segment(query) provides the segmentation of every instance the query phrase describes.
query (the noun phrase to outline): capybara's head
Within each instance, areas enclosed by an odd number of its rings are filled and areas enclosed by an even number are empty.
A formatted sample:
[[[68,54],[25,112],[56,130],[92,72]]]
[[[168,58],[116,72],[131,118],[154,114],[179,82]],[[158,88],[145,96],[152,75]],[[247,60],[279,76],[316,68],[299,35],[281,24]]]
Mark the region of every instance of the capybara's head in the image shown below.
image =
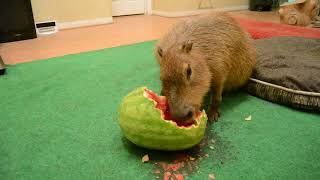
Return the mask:
[[[182,43],[177,47],[161,47],[161,43],[157,45],[154,50],[156,58],[160,66],[160,79],[162,83],[162,89],[161,94],[167,97],[169,105],[170,113],[173,118],[177,120],[184,121],[189,121],[193,119],[201,106],[203,98],[208,91],[210,86],[210,81],[211,79],[209,69],[205,61],[200,54],[193,50],[193,42],[187,41]]]

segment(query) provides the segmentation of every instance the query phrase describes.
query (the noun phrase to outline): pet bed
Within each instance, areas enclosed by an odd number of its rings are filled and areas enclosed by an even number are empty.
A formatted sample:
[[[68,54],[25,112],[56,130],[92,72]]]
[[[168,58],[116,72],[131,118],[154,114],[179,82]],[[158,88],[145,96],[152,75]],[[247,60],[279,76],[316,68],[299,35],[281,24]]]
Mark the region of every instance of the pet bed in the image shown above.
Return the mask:
[[[320,40],[318,39],[305,38],[301,37],[275,37],[268,39],[259,39],[254,41],[258,52],[258,61],[256,67],[248,84],[248,92],[253,95],[276,103],[296,108],[307,110],[314,110],[320,112]]]

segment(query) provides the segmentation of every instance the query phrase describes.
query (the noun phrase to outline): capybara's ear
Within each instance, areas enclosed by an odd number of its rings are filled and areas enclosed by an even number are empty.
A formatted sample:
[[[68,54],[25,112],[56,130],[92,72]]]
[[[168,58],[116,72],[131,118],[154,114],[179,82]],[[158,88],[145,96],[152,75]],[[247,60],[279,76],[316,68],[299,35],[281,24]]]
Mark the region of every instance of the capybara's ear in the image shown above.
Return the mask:
[[[192,49],[193,43],[190,41],[186,41],[182,46],[181,48],[184,52],[189,53]]]

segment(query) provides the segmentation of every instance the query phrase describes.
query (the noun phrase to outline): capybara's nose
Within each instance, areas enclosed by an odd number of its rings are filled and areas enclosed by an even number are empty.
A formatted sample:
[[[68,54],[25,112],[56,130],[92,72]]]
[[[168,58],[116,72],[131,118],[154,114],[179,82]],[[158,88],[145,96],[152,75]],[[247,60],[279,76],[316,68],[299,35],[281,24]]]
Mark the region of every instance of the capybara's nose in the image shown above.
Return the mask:
[[[177,120],[182,120],[182,121],[190,119],[194,116],[194,108],[191,106],[181,106],[179,107],[170,109],[170,112],[173,118]]]
[[[193,118],[194,114],[194,110],[192,106],[186,106],[184,107],[182,112],[184,112],[181,117],[183,121],[184,120],[188,120],[192,118]]]
[[[191,119],[192,118],[194,113],[193,113],[192,109],[191,111],[190,109],[185,117],[185,119]]]

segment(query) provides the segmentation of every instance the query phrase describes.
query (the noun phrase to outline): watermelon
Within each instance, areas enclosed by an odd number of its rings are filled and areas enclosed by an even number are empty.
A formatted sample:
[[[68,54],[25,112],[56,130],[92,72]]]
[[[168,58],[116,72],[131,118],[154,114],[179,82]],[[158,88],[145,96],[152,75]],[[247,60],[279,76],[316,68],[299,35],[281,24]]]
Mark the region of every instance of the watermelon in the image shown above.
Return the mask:
[[[172,119],[169,113],[169,107],[165,96],[158,96],[158,95],[145,87],[140,87],[125,96],[119,108],[119,125],[125,137],[130,141],[138,146],[150,149],[159,150],[171,151],[188,149],[198,144],[202,139],[204,135],[207,121],[207,116],[205,112],[206,111],[198,112],[195,119],[192,121],[186,121],[187,123],[180,122]]]

